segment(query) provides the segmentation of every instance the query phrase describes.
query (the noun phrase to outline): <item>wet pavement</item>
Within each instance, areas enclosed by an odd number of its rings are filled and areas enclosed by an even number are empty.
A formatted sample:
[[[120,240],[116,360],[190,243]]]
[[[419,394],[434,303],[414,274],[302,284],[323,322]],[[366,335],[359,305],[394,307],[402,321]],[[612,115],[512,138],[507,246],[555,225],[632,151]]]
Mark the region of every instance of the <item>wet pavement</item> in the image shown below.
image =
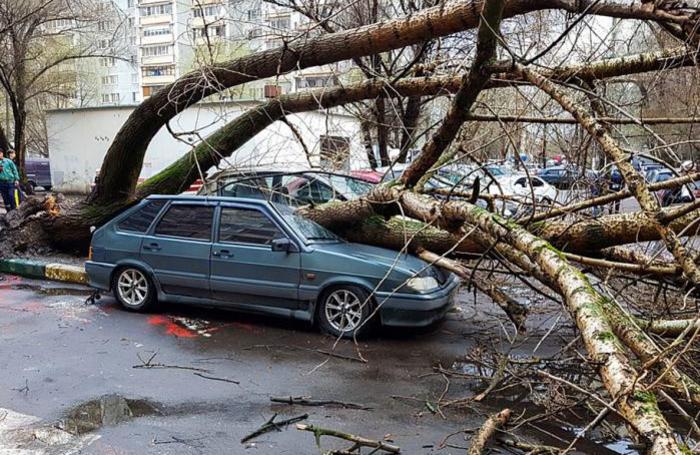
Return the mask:
[[[434,407],[445,388],[445,378],[433,371],[435,366],[453,367],[478,343],[498,349],[508,344],[504,329],[506,319],[494,305],[474,304],[472,294],[463,293],[458,307],[443,323],[423,331],[382,332],[355,345],[349,341],[338,342],[300,323],[197,307],[176,307],[159,314],[140,314],[124,311],[108,295],[94,305],[84,304],[90,293],[85,287],[31,281],[5,275],[0,290],[0,454],[83,454],[298,453],[319,453],[312,433],[299,431],[292,426],[260,436],[244,444],[239,441],[278,413],[277,421],[309,413],[307,423],[377,439],[388,439],[410,454],[441,454],[464,453],[464,449],[438,447],[448,434],[464,429],[480,427],[486,414],[501,410],[502,403],[474,403],[465,409],[444,409],[444,418]],[[310,407],[270,403],[270,396],[305,396],[317,400],[334,400],[365,405],[372,410],[346,409],[339,406]],[[531,331],[545,333],[558,315],[545,312],[530,317]],[[447,397],[456,398],[474,395],[467,384],[453,379]],[[510,352],[531,354],[538,339],[534,337]],[[348,447],[330,438],[322,438],[323,449]],[[557,349],[557,342],[539,347],[538,356]],[[465,448],[469,444],[459,435],[450,441]]]

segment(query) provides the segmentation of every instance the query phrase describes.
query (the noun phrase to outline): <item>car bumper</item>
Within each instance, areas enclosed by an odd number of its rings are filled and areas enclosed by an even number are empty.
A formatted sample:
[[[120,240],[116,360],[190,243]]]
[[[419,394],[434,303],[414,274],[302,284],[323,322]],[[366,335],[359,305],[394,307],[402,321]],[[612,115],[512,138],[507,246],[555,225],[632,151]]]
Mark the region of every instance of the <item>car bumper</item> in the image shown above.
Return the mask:
[[[88,283],[91,287],[106,291],[109,291],[111,286],[111,275],[115,265],[102,263],[90,261],[85,262],[85,269],[88,276]]]
[[[423,327],[428,326],[442,319],[449,309],[453,306],[460,282],[456,275],[451,275],[445,285],[436,291],[426,294],[388,293],[376,292],[376,299],[380,307],[380,317],[382,325],[394,327]]]

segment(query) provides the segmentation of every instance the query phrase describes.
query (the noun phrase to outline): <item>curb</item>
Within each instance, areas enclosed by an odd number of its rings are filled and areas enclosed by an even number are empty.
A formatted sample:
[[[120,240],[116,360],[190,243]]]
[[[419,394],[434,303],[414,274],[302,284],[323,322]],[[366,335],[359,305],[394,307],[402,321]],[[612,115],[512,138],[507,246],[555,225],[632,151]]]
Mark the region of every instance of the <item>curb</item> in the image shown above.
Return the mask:
[[[0,261],[0,273],[5,273],[29,278],[42,279],[79,284],[87,284],[88,280],[87,275],[83,266],[77,266],[54,263],[45,263],[37,261],[18,259],[4,259]]]

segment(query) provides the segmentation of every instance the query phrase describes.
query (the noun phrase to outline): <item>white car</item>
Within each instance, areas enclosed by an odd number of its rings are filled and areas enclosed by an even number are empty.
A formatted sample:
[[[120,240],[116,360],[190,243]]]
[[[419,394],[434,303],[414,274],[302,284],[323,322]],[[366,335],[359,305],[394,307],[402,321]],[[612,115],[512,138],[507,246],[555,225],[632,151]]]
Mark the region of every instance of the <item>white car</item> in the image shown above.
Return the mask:
[[[527,209],[533,202],[532,197],[534,193],[534,201],[538,204],[550,204],[556,200],[558,192],[557,189],[539,177],[532,175],[528,176],[524,174],[517,174],[502,177],[497,179],[499,185],[493,183],[488,186],[488,193],[495,196],[502,196],[506,199],[495,206],[504,209],[505,216],[511,216],[523,209]]]

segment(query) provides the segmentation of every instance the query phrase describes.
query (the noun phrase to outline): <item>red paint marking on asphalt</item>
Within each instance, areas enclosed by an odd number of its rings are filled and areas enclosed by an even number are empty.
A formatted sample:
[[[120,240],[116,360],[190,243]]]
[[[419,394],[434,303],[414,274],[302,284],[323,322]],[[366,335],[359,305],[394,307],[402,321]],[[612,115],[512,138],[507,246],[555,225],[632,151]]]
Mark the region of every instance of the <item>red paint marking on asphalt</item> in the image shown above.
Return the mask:
[[[171,319],[165,316],[157,315],[153,315],[148,318],[148,323],[152,325],[165,327],[166,331],[166,334],[178,337],[187,338],[193,338],[198,336],[196,332],[181,326],[172,321]]]
[[[263,331],[257,326],[252,324],[239,322],[234,322],[230,325],[232,325],[237,328],[241,329],[254,333],[262,333]]]

